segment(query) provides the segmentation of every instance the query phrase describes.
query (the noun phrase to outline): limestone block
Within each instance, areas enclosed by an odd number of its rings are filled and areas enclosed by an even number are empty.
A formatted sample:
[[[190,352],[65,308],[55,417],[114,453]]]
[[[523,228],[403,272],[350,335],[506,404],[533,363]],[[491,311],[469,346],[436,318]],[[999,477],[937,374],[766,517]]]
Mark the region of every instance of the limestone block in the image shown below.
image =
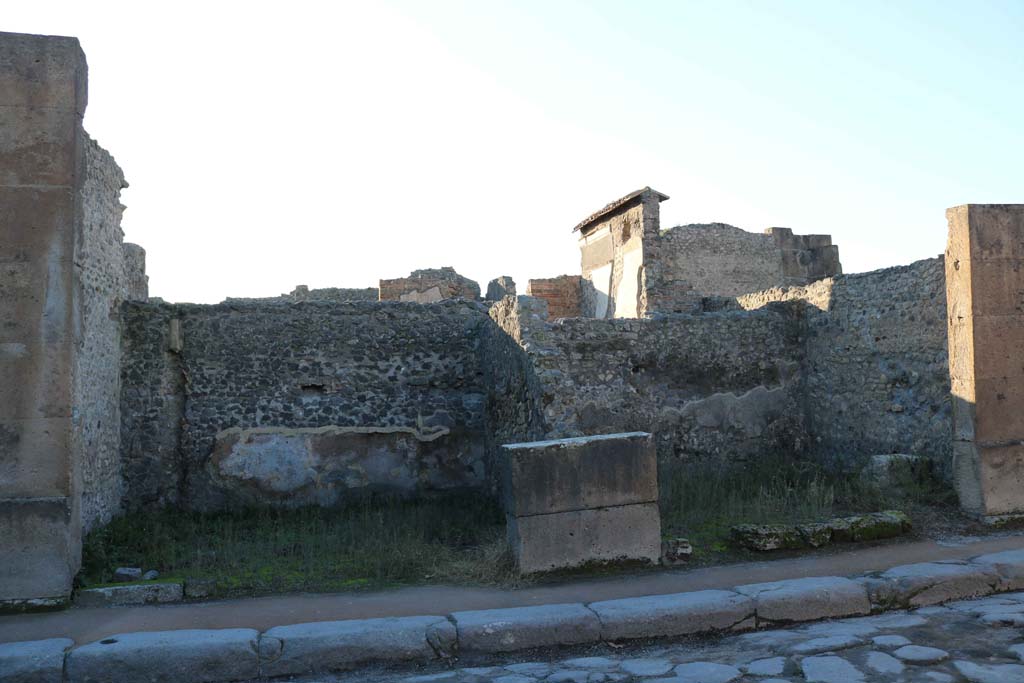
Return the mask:
[[[73,112],[63,110],[0,106],[0,185],[21,186],[74,186],[78,151],[74,137],[67,135],[79,124],[79,115]]]
[[[18,420],[0,420],[0,498],[33,498],[60,497],[68,494],[70,485],[70,447],[71,421],[70,417],[58,417]]]
[[[65,598],[71,591],[72,580],[78,565],[80,549],[80,530],[72,516],[72,504],[67,498],[0,500],[0,566],[0,601],[8,601],[45,598]]]
[[[708,590],[702,591],[595,602],[588,605],[600,618],[602,640],[616,640],[638,638],[671,637],[716,631],[736,630],[754,627],[755,604],[751,598],[729,591]]]
[[[987,595],[995,591],[1001,579],[995,568],[989,565],[950,561],[912,564],[894,567],[877,576],[864,579],[864,583],[869,592],[872,604],[885,608],[900,607],[921,607],[949,601]]]
[[[75,604],[80,607],[97,607],[131,605],[172,603],[181,601],[183,596],[182,584],[178,582],[151,583],[93,588],[80,590],[75,597]]]
[[[594,508],[653,502],[657,500],[657,463],[654,441],[649,433],[635,432],[506,445],[502,446],[503,492],[507,513],[517,516],[545,514]]]
[[[0,683],[63,683],[65,652],[74,645],[74,641],[66,638],[56,638],[44,640],[15,642],[0,644]]]
[[[984,501],[984,513],[989,516],[1020,514],[1024,509],[1024,445],[1017,443],[1011,445],[986,447],[975,441],[976,446],[974,450],[979,464],[978,469],[981,493]]]
[[[119,634],[74,649],[67,657],[67,679],[69,683],[123,683],[127,681],[187,681],[191,683],[208,683],[255,679],[259,674],[257,647],[259,633],[252,629],[219,629],[215,630],[181,630]]]
[[[262,676],[281,676],[349,669],[363,663],[374,661],[425,660],[452,655],[455,649],[456,635],[455,626],[443,616],[415,616],[409,617],[308,623],[270,628],[259,641]]]
[[[85,57],[77,38],[10,33],[0,33],[0,102],[7,106],[46,108],[83,114],[87,103],[87,69]]]
[[[520,570],[525,573],[539,572],[582,565],[591,562],[611,562],[629,560],[657,563],[660,558],[661,543],[659,510],[656,503],[639,504],[521,517],[508,517],[510,544]]]
[[[804,621],[870,614],[871,607],[865,587],[850,579],[839,577],[815,577],[739,586],[734,590],[755,600],[758,621],[777,622]]]
[[[554,604],[530,607],[457,612],[451,615],[457,627],[460,652],[504,652],[539,647],[582,644],[597,642],[601,639],[601,625],[596,614],[582,604]]]

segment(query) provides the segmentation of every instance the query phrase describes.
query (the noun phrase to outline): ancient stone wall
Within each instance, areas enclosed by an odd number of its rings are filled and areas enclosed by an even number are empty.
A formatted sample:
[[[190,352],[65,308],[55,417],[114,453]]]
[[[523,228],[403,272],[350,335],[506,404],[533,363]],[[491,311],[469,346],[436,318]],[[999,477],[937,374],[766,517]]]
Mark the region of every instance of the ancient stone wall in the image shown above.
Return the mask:
[[[645,245],[645,262],[648,289],[654,292],[649,310],[664,312],[686,312],[692,310],[697,296],[738,296],[778,286],[804,285],[815,280],[841,273],[838,252],[828,235],[795,235],[787,228],[770,228],[762,234],[751,233],[723,223],[677,226],[648,239]]]
[[[311,289],[305,285],[297,285],[292,292],[273,297],[252,298],[236,297],[228,297],[222,303],[294,302],[317,301],[351,302],[356,301],[376,301],[380,298],[378,288],[317,288]]]
[[[903,266],[860,274],[836,276],[804,287],[778,288],[738,298],[744,308],[754,308],[776,301],[803,301],[805,345],[803,402],[807,427],[814,437],[810,450],[820,458],[836,459],[852,464],[874,453],[911,453],[932,457],[947,474],[951,455],[951,433],[943,258],[934,258]]]
[[[460,298],[475,300],[480,298],[481,291],[478,283],[460,275],[452,267],[443,267],[439,269],[426,269],[413,271],[408,278],[382,279],[379,284],[379,301],[401,301],[421,303],[431,303],[447,299]]]
[[[80,456],[82,483],[81,516],[84,531],[107,521],[119,510],[121,494],[120,427],[120,388],[121,342],[119,313],[121,302],[134,297],[145,298],[147,288],[144,267],[144,251],[138,246],[125,244],[120,223],[124,207],[119,200],[120,191],[127,186],[122,172],[111,155],[86,135],[84,139],[84,182],[81,190],[82,224],[75,250],[75,263],[79,289],[80,343],[75,357],[73,391],[76,420],[73,443]]]
[[[515,313],[505,311],[505,318],[518,326],[519,339],[531,361],[540,386],[547,438],[554,438],[633,431],[655,432],[660,459],[706,457],[743,459],[774,450],[798,453],[806,444],[799,393],[799,370],[801,362],[800,321],[787,307],[697,315],[658,316],[653,319],[607,320],[576,318],[546,323],[543,302],[520,296]]]
[[[526,295],[542,299],[548,303],[548,314],[551,319],[567,317],[577,317],[581,315],[581,277],[573,275],[564,275],[553,278],[535,279],[529,280]]]
[[[179,305],[133,304],[126,306],[122,412],[135,417],[122,436],[130,505],[178,500],[187,507],[207,509],[238,503],[297,505],[337,503],[354,490],[385,489],[416,492],[459,487],[487,488],[492,445],[507,439],[532,438],[539,430],[537,413],[528,396],[525,354],[490,321],[482,305],[461,300],[423,306],[403,303],[340,303]],[[310,467],[318,474],[313,480],[304,473]]]

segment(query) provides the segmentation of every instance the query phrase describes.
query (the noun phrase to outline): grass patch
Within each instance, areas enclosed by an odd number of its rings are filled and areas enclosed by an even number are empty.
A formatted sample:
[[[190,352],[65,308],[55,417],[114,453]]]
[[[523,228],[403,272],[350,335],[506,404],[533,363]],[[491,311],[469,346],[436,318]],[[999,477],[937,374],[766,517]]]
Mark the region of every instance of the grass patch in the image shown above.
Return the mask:
[[[303,591],[342,591],[420,583],[498,584],[511,582],[514,576],[504,536],[504,517],[496,503],[483,495],[463,494],[412,500],[373,496],[343,507],[329,509],[313,507],[291,510],[256,509],[208,514],[168,510],[137,512],[116,519],[85,538],[79,584],[88,587],[110,582],[117,567],[128,566],[156,569],[164,576],[214,580],[216,596],[236,596]]]
[[[932,528],[954,517],[957,523],[963,523],[952,489],[932,476],[923,476],[909,472],[899,474],[893,486],[883,489],[864,480],[857,474],[805,460],[771,456],[727,465],[708,461],[680,462],[663,465],[659,474],[661,486],[660,503],[664,535],[687,537],[694,546],[695,559],[706,561],[731,558],[741,559],[749,553],[730,547],[729,530],[735,524],[787,524],[824,521],[833,517],[891,509],[900,509],[907,513],[917,527]]]

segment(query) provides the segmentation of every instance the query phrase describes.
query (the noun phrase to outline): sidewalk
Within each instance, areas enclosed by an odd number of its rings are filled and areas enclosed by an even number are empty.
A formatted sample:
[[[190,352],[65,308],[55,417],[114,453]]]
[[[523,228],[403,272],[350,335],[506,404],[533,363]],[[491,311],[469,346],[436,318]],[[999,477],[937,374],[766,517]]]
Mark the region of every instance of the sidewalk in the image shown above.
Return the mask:
[[[825,555],[748,563],[689,570],[685,569],[538,586],[517,590],[439,586],[414,587],[369,593],[323,594],[302,594],[175,605],[110,608],[74,608],[61,612],[0,616],[0,643],[60,637],[68,637],[79,643],[89,643],[117,633],[187,629],[249,628],[264,631],[273,627],[307,622],[448,613],[462,611],[549,604],[590,602],[641,596],[727,588],[737,585],[808,577],[843,576],[889,569],[895,566],[922,562],[959,559],[1006,550],[1024,549],[1024,535],[1016,534],[988,538],[952,547],[929,541],[890,544]]]

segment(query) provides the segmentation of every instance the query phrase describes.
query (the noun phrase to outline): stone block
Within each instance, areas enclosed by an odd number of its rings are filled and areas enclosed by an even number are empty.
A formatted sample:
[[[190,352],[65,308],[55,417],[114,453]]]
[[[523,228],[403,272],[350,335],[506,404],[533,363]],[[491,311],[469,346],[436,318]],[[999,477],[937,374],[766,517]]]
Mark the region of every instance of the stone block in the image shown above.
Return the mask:
[[[601,624],[596,614],[582,604],[555,604],[529,607],[456,612],[451,615],[457,629],[460,652],[505,652],[540,647],[593,643],[601,640]]]
[[[995,591],[1001,580],[995,568],[989,565],[950,561],[912,564],[894,567],[878,575],[865,578],[863,582],[869,592],[872,605],[884,608],[899,608],[927,606],[949,601],[987,595]]]
[[[0,420],[0,498],[39,498],[64,496],[70,494],[70,450],[71,418],[66,417],[19,420]]]
[[[1024,375],[1024,360],[1019,351],[1024,348],[1024,314],[1015,314],[1002,316],[976,316],[972,318],[974,338],[985,342],[973,349],[973,367],[972,376],[977,380],[1014,378],[1018,380]]]
[[[154,604],[180,602],[183,597],[182,583],[177,582],[152,583],[112,586],[85,589],[78,591],[75,597],[75,604],[80,607],[97,607]]]
[[[972,563],[993,568],[1000,576],[999,591],[1017,591],[1024,590],[1024,550],[1011,550],[978,556],[972,559]]]
[[[87,102],[87,67],[85,57],[77,38],[11,33],[0,33],[0,100],[5,106],[43,108],[74,112],[80,116],[84,113]]]
[[[988,447],[977,441],[974,452],[978,460],[980,488],[984,504],[983,512],[987,516],[1008,515],[1017,514],[1024,511],[1024,458],[1024,445],[1018,443]]]
[[[507,512],[518,517],[658,501],[657,464],[654,441],[649,433],[635,432],[506,445],[502,446],[503,493]]]
[[[980,445],[1018,441],[1024,434],[1024,412],[1020,409],[1024,402],[1024,378],[1020,377],[976,378],[974,382],[975,413],[974,438]]]
[[[657,503],[649,503],[522,517],[510,517],[508,521],[509,540],[519,568],[525,573],[539,572],[582,565],[591,562],[608,562],[630,560],[657,563],[660,558],[661,541],[659,512]]]
[[[758,622],[794,622],[854,616],[868,614],[872,608],[865,587],[850,579],[839,577],[814,577],[756,584],[751,584],[735,587],[737,592],[753,598],[756,606]]]
[[[0,601],[36,599],[66,598],[71,592],[72,581],[79,564],[80,546],[80,527],[72,514],[72,502],[65,498],[0,500],[0,567]]]
[[[587,606],[597,614],[601,624],[601,640],[618,640],[640,638],[670,637],[718,631],[737,630],[754,627],[755,604],[751,598],[734,592],[717,590],[702,591],[665,595],[660,595],[595,602]]]
[[[271,628],[259,639],[262,676],[281,676],[349,669],[364,663],[376,661],[427,660],[454,655],[456,636],[455,626],[443,616],[415,616],[411,617],[368,619],[297,624]]]
[[[1024,314],[1024,259],[1014,260],[998,259],[996,260],[972,260],[970,265],[972,298],[971,313],[976,318],[984,316],[1008,316]]]
[[[67,657],[67,683],[124,683],[128,681],[187,681],[191,683],[211,683],[255,679],[259,676],[259,663],[257,651],[259,633],[252,629],[221,629],[217,630],[183,630],[119,634],[74,649]]]
[[[74,645],[74,641],[64,638],[55,638],[45,640],[4,643],[0,644],[0,683],[63,683],[65,653]]]

